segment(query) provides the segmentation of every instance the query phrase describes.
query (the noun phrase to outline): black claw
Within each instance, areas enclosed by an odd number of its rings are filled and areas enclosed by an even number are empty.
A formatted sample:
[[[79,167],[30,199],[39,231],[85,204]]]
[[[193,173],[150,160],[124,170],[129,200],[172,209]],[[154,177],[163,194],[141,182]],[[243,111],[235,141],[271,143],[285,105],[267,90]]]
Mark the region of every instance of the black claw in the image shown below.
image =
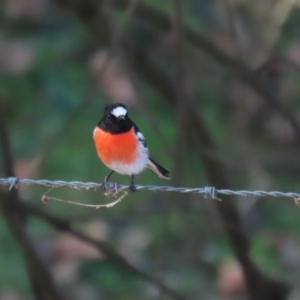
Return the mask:
[[[136,190],[136,189],[135,185],[130,185],[129,188],[131,191],[131,192],[135,192]]]
[[[102,183],[102,189],[106,191],[107,189],[107,178],[105,175],[104,181]]]
[[[114,172],[115,171],[111,171],[107,177],[106,175],[102,184],[102,187],[106,192],[107,188],[107,184],[108,180]]]

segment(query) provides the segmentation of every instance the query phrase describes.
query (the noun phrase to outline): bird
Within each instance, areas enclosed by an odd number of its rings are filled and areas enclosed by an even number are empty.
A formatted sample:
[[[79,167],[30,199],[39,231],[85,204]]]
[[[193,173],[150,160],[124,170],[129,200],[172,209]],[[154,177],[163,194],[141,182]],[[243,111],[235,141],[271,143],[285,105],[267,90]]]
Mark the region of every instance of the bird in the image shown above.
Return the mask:
[[[131,179],[129,187],[133,193],[136,189],[134,182],[134,176],[138,174],[147,168],[154,172],[158,176],[165,179],[170,179],[168,171],[149,157],[149,152],[145,138],[135,123],[129,118],[127,108],[124,104],[118,103],[113,103],[105,107],[103,116],[93,131],[93,137],[97,154],[100,159],[111,171],[108,176],[106,176],[103,183],[105,188],[108,180],[114,172],[125,175],[131,176]]]

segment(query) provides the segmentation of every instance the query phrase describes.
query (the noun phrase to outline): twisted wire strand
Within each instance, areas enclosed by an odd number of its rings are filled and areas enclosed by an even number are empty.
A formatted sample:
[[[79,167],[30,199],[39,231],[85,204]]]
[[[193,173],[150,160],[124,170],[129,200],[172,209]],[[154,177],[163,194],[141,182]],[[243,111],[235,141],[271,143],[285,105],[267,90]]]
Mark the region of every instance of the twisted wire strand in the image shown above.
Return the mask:
[[[213,187],[196,188],[180,187],[165,186],[145,185],[136,185],[136,190],[158,191],[167,192],[187,193],[202,194],[206,198],[210,198],[220,200],[217,196],[221,195],[238,196],[245,197],[250,196],[263,197],[267,196],[274,197],[285,197],[292,198],[296,200],[300,201],[300,194],[292,192],[271,191],[267,191],[255,190],[257,191],[237,190],[237,191],[226,189],[217,189]],[[50,180],[40,179],[36,180],[32,179],[21,179],[14,177],[10,177],[6,178],[0,178],[0,185],[9,186],[9,191],[18,184],[35,185],[57,188],[62,187],[66,187],[76,189],[87,189],[85,190],[103,188],[103,183],[74,181]],[[106,184],[106,188],[113,190],[123,191],[128,189],[129,186],[109,182]]]

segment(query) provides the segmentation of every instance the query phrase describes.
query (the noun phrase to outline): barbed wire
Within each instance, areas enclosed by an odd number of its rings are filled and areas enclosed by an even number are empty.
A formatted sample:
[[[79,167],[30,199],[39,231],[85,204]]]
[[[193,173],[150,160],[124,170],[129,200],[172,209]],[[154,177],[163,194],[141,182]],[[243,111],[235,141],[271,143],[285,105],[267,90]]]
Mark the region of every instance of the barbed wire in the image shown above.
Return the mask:
[[[267,196],[274,197],[282,197],[293,198],[298,206],[300,203],[300,193],[291,192],[271,191],[253,190],[255,191],[241,190],[219,189],[207,186],[203,188],[174,187],[170,186],[142,185],[135,185],[136,191],[140,190],[168,192],[202,194],[205,198],[209,198],[217,200],[222,200],[217,196],[221,195],[234,196],[239,196],[243,197],[250,196],[263,197]],[[108,181],[104,187],[104,183],[88,182],[73,181],[51,180],[37,179],[39,180],[29,179],[23,179],[15,177],[10,177],[6,178],[0,178],[0,185],[8,186],[10,190],[19,184],[44,186],[54,188],[59,188],[64,187],[76,189],[87,189],[85,190],[103,188],[118,192],[128,190],[130,186],[109,182]]]

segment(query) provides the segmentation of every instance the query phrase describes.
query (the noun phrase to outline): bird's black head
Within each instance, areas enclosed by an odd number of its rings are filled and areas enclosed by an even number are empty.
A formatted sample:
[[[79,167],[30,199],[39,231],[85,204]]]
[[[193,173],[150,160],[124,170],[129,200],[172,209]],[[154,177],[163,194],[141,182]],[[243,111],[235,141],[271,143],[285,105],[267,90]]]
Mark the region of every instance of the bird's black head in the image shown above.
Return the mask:
[[[130,130],[132,128],[133,124],[131,120],[129,119],[127,109],[125,105],[118,103],[107,105],[104,110],[104,115],[102,119],[100,121],[98,125],[102,130],[115,134],[126,132]]]

